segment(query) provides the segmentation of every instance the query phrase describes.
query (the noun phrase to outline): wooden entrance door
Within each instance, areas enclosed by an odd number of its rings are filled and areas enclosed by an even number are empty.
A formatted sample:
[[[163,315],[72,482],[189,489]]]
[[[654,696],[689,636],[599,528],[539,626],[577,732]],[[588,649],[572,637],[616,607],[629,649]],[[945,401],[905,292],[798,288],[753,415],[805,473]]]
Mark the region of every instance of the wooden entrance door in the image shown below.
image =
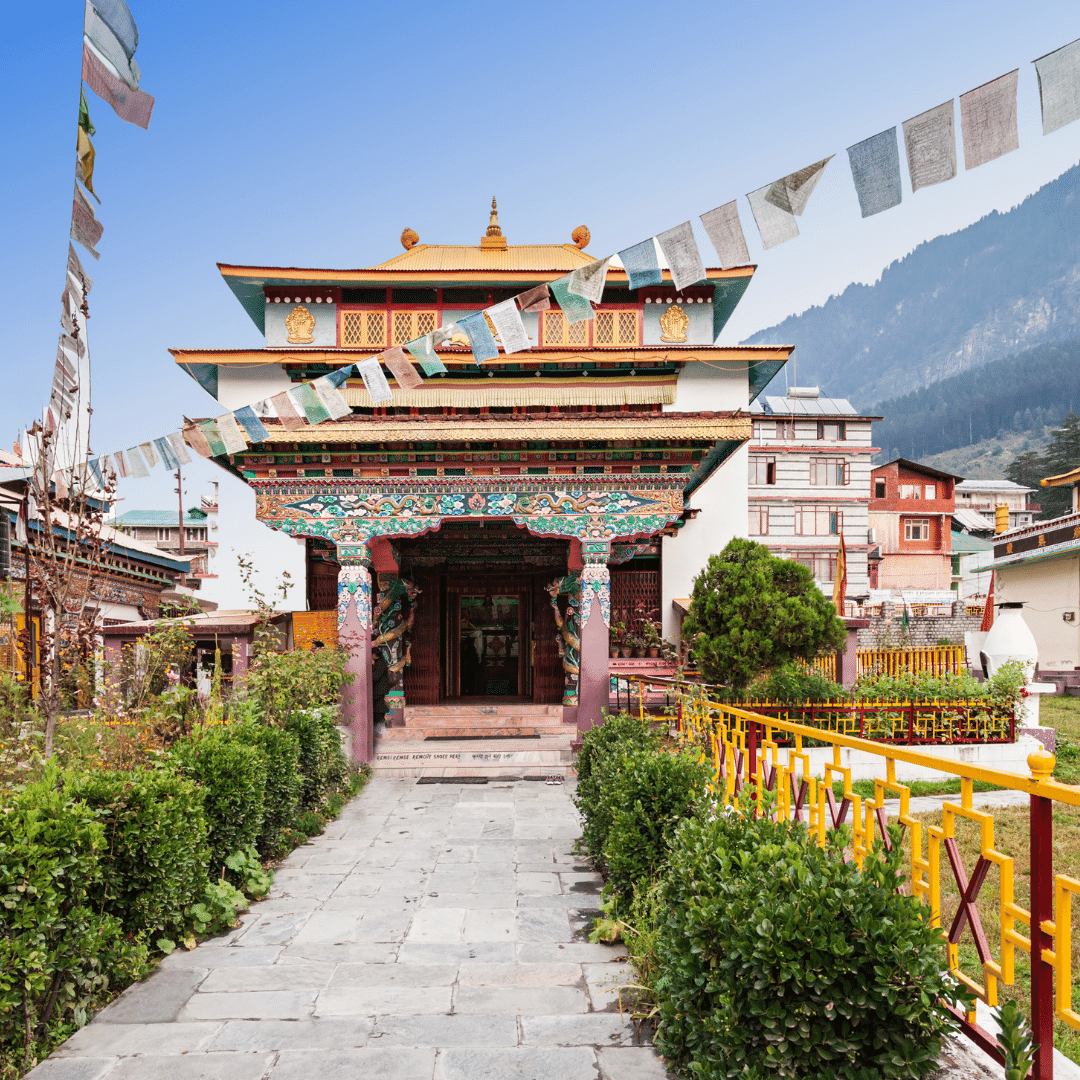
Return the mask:
[[[445,692],[447,697],[517,698],[532,695],[532,675],[530,657],[532,592],[530,578],[448,578],[446,592],[447,605],[443,654]]]

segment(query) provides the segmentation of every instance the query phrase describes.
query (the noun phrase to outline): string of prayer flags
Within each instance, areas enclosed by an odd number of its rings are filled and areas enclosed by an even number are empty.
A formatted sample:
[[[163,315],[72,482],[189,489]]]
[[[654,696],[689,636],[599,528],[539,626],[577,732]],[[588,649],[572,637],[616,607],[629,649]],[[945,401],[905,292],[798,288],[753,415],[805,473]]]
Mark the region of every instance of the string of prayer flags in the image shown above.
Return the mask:
[[[550,310],[550,295],[547,283],[543,283],[517,295],[515,299],[521,313],[535,313]]]
[[[951,100],[906,121],[902,124],[910,179],[913,192],[921,188],[947,181],[955,177],[957,172],[957,161],[954,125],[954,101]]]
[[[577,269],[570,274],[568,289],[570,293],[594,302],[600,303],[605,283],[610,258],[595,261]]]
[[[417,372],[405,350],[400,347],[395,347],[386,351],[382,356],[382,360],[401,388],[406,389],[415,389],[423,386],[423,380]]]
[[[199,423],[198,426],[205,436],[211,452],[211,456],[217,456],[224,455],[227,451],[216,421],[211,419]]]
[[[429,334],[423,337],[407,343],[405,347],[427,376],[444,373],[448,370],[433,350],[431,344],[433,335]]]
[[[243,429],[250,441],[255,445],[269,438],[269,431],[258,417],[251,406],[245,406],[235,411],[234,415],[237,421]]]
[[[96,135],[96,130],[90,118],[89,114],[88,105],[84,89],[80,85],[80,100],[78,118],[78,126],[89,135]]]
[[[548,283],[551,294],[562,311],[568,325],[581,321],[594,319],[594,314],[591,302],[584,298],[569,291],[569,284],[571,275],[567,274]]]
[[[656,254],[654,238],[649,239],[618,252],[618,256],[628,277],[628,288],[634,290],[643,287],[660,284],[662,280],[662,274]]]
[[[154,104],[154,98],[141,89],[133,89],[127,85],[108,61],[97,51],[92,43],[84,37],[82,79],[95,93],[110,105],[121,119],[147,130]]]
[[[287,391],[272,396],[269,400],[272,404],[278,418],[284,428],[291,431],[301,430],[305,426],[305,422],[298,413]]]
[[[960,96],[960,111],[965,163],[965,171],[975,168],[1019,148],[1017,125],[1017,94],[1018,68],[1004,75]]]
[[[206,436],[199,425],[189,424],[183,428],[182,433],[185,441],[200,457],[209,458],[213,455]]]
[[[230,412],[215,419],[226,453],[234,454],[243,452],[248,446],[234,414]]]
[[[464,330],[470,341],[475,362],[478,366],[484,361],[497,358],[498,350],[483,311],[457,320],[459,325]]]
[[[1038,78],[1043,132],[1044,136],[1080,119],[1080,38],[1034,61]]]
[[[100,200],[93,188],[93,176],[95,157],[95,150],[86,132],[80,125],[77,129],[77,144],[76,177],[90,193],[100,204]]]
[[[760,235],[763,247],[768,250],[798,236],[799,232],[795,216],[791,213],[778,207],[767,198],[773,184],[768,184],[746,195]]]
[[[370,358],[355,365],[357,372],[363,381],[373,403],[378,404],[392,400],[393,395],[379,362],[378,358]]]
[[[92,290],[93,280],[85,271],[72,245],[69,243],[67,274],[72,280],[72,284],[77,285],[82,296],[88,296]]]
[[[748,265],[750,259],[735,200],[699,216],[704,228],[719,257],[721,268],[726,270],[734,267]]]
[[[770,185],[765,198],[778,208],[796,216],[802,216],[809,198],[834,154],[826,158],[786,176]]]
[[[312,425],[317,425],[329,419],[329,413],[323,406],[316,393],[309,383],[304,383],[287,391],[292,402],[303,415],[306,422]]]
[[[530,340],[517,306],[515,300],[511,298],[485,310],[495,328],[505,353],[509,354],[529,349]]]
[[[70,232],[70,238],[81,244],[96,259],[100,259],[100,254],[95,248],[103,233],[103,226],[97,221],[92,207],[76,183],[74,187],[74,193]]]
[[[163,452],[161,456],[167,468],[172,469],[191,462],[191,458],[180,432],[172,432],[163,439],[154,440],[156,446],[160,446]]]
[[[863,219],[899,205],[902,196],[896,126],[849,147],[847,152]]]
[[[341,383],[333,381],[332,373],[316,379],[312,381],[311,386],[328,415],[329,419],[336,420],[350,414],[351,410],[339,388]]]
[[[99,55],[116,73],[119,78],[132,90],[138,90],[141,73],[137,64],[110,27],[101,17],[90,0],[86,0],[84,15],[84,32],[85,38]]]
[[[87,465],[96,487],[100,489],[104,487],[102,472],[98,458],[88,460]]]
[[[127,462],[132,476],[136,478],[144,478],[149,476],[149,471],[142,455],[138,447],[131,447],[126,453]]]
[[[706,278],[706,271],[693,235],[691,223],[688,221],[657,235],[656,239],[667,262],[676,289],[682,289]]]

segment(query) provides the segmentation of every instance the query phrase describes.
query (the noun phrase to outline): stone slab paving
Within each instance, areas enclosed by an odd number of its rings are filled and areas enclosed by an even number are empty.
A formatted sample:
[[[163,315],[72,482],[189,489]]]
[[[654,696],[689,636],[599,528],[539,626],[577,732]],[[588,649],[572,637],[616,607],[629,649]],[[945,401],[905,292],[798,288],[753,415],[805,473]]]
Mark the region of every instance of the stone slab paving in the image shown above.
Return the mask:
[[[621,948],[587,943],[585,929],[598,904],[600,879],[573,854],[580,828],[567,785],[553,788],[533,781],[419,785],[414,780],[375,777],[321,836],[297,850],[282,864],[268,899],[252,907],[235,931],[164,959],[158,971],[128,990],[28,1075],[35,1080],[332,1080],[357,1077],[369,1080],[663,1080],[669,1073],[619,1008],[616,987],[630,976]]]

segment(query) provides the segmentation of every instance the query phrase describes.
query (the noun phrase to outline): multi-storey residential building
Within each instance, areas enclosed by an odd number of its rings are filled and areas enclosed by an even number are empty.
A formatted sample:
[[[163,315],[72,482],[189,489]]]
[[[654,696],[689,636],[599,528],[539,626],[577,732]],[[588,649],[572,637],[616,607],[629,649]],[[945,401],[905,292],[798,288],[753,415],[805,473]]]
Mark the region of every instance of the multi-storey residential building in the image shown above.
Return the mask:
[[[955,488],[956,510],[958,515],[963,511],[973,511],[985,520],[985,530],[970,528],[971,532],[984,531],[991,535],[995,530],[995,512],[998,505],[1005,504],[1009,511],[1009,529],[1024,528],[1032,523],[1034,513],[1038,512],[1038,505],[1030,505],[1029,496],[1033,490],[1008,480],[963,479]]]
[[[182,524],[179,519],[179,511],[143,510],[132,510],[116,517],[112,524],[119,530],[163,551],[177,554],[182,552],[190,561],[190,571],[187,575],[187,586],[199,590],[203,580],[217,578],[211,561],[217,553],[217,495],[201,497],[200,506],[190,508],[184,513]],[[181,528],[184,532],[181,546]]]
[[[841,534],[844,538],[847,561],[847,595],[853,599],[868,595],[868,510],[872,461],[872,422],[881,417],[861,416],[847,400],[821,397],[818,388],[790,388],[785,396],[767,396],[751,405],[752,431],[749,458],[749,535],[770,548],[777,555],[799,561],[810,568],[823,591],[832,592]]]
[[[872,540],[879,548],[882,558],[879,571],[878,587],[884,589],[911,590],[949,590],[952,583],[951,520],[955,509],[955,485],[961,477],[904,459],[899,458],[872,470],[873,492],[869,507],[869,523]]]

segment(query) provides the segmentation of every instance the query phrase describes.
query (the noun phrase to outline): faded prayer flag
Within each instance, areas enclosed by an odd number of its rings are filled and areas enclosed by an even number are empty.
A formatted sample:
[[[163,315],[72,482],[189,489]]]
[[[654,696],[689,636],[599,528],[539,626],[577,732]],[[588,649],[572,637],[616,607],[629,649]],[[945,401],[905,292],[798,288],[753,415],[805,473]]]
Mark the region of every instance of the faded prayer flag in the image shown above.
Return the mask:
[[[126,453],[130,471],[132,476],[136,478],[144,478],[149,476],[149,471],[141,453],[138,447],[132,447]]]
[[[85,94],[85,90],[80,85],[80,100],[78,120],[79,127],[83,129],[88,135],[92,135],[96,134],[96,130],[89,116],[88,106]]]
[[[339,389],[345,384],[352,373],[355,365],[351,364],[338,368],[321,377],[334,387]]]
[[[863,218],[869,217],[898,205],[902,198],[898,146],[895,126],[848,148],[849,160]]]
[[[721,268],[726,269],[749,264],[750,259],[737,208],[737,202],[734,200],[700,216],[704,228],[719,257]]]
[[[628,276],[628,287],[633,290],[643,287],[660,284],[662,280],[662,274],[656,254],[654,238],[649,239],[618,252],[618,256]]]
[[[210,458],[213,454],[205,433],[198,424],[189,424],[183,428],[182,434],[186,443],[201,457]],[[172,468],[161,444],[162,440],[155,440],[155,444],[162,453],[162,458],[168,468]]]
[[[251,406],[245,406],[235,411],[236,420],[242,427],[253,444],[258,444],[269,438],[269,432],[255,413]]]
[[[132,57],[137,48],[139,40],[138,31],[130,10],[124,0],[94,0],[93,5],[97,12],[120,42],[128,59]]]
[[[287,391],[274,395],[270,399],[279,420],[283,427],[287,430],[300,430],[307,426],[304,420],[297,411]]]
[[[706,277],[706,270],[701,258],[693,233],[691,223],[688,221],[655,236],[666,259],[676,289],[681,289],[692,285]]]
[[[432,335],[429,334],[408,343],[405,347],[422,369],[426,375],[445,373],[447,369],[431,347]]]
[[[233,413],[228,413],[216,418],[216,423],[227,453],[232,454],[241,453],[247,449],[247,443]]]
[[[161,444],[172,450],[172,457],[177,465],[169,465],[170,468],[182,465],[189,464],[192,460],[180,432],[169,433],[164,439],[155,440],[155,445]]]
[[[362,379],[374,405],[393,400],[393,394],[383,372],[377,356],[356,364],[356,370]]]
[[[788,211],[781,209],[768,199],[768,195],[773,185],[769,184],[746,195],[748,200],[764,247],[767,250],[799,236],[799,231],[795,216]]]
[[[1017,92],[1018,68],[998,78],[960,96],[960,110],[965,163],[965,171],[975,168],[1019,148],[1017,125]]]
[[[451,341],[458,324],[455,322],[436,328],[431,334],[432,348],[437,348]]]
[[[584,298],[569,292],[570,275],[565,275],[548,283],[551,294],[562,311],[568,324],[573,324],[580,321],[594,319],[594,313],[591,303]]]
[[[154,442],[147,442],[139,445],[139,449],[142,451],[146,461],[151,468],[158,464],[158,457],[155,451]]]
[[[517,306],[514,299],[509,299],[485,310],[497,332],[505,353],[509,354],[529,349],[531,343]]]
[[[88,296],[92,288],[93,280],[85,271],[72,245],[69,242],[67,273],[72,276],[79,285],[83,294]]]
[[[84,35],[100,56],[104,59],[131,90],[137,90],[139,85],[140,72],[137,64],[127,52],[116,35],[95,9],[93,4],[87,0],[84,15]]]
[[[957,170],[956,142],[954,128],[954,101],[950,100],[902,123],[910,178],[913,192],[920,188],[944,182],[955,177]]]
[[[132,90],[94,48],[90,42],[84,39],[82,79],[95,93],[110,105],[121,119],[147,130],[154,104],[154,98],[141,90]]]
[[[766,198],[773,205],[796,216],[801,216],[806,208],[809,198],[821,177],[825,168],[834,155],[791,173],[770,185]]]
[[[97,221],[92,208],[76,182],[74,186],[74,193],[70,235],[72,239],[82,244],[95,259],[100,258],[100,254],[96,251],[95,246],[100,240],[103,233],[103,226]]]
[[[175,435],[154,439],[153,444],[164,468],[171,471],[179,468],[181,464],[192,460],[185,444],[183,450],[184,458],[180,457],[176,449],[175,439],[185,442],[186,438],[179,433]],[[208,456],[209,448],[208,443],[205,448]],[[193,428],[197,435],[202,435]]]
[[[423,385],[423,380],[413,365],[409,356],[403,348],[395,347],[386,351],[382,356],[382,361],[394,377],[399,386],[404,389],[415,389]]]
[[[227,451],[226,447],[217,424],[214,420],[206,420],[197,425],[204,435],[206,439],[212,454],[214,457],[226,455]]]
[[[337,385],[331,381],[331,376],[327,375],[313,380],[311,385],[331,420],[337,420],[349,415],[351,411],[350,407]]]
[[[497,358],[498,350],[486,320],[483,311],[475,314],[458,319],[458,324],[466,333],[470,341],[475,363],[479,366],[484,361]]]
[[[1037,73],[1040,95],[1043,134],[1047,135],[1075,121],[1080,118],[1080,39],[1034,61]]]
[[[595,303],[600,303],[605,283],[610,257],[601,260],[597,260],[570,273],[568,289],[572,294],[583,297]]]
[[[288,393],[291,400],[303,413],[309,424],[318,425],[330,419],[329,413],[324,407],[318,396],[309,383],[305,383],[291,389]]]
[[[100,204],[100,200],[93,188],[93,176],[95,156],[95,150],[87,134],[82,128],[77,127],[77,151],[76,174],[77,178],[95,198]]]
[[[515,299],[521,312],[538,312],[550,309],[550,296],[548,285],[544,283],[517,295]]]
[[[128,478],[131,474],[127,460],[123,451],[118,451],[113,454],[118,474],[122,478]]]
[[[101,472],[104,478],[107,479],[116,475],[116,469],[111,454],[104,454],[99,460]]]

